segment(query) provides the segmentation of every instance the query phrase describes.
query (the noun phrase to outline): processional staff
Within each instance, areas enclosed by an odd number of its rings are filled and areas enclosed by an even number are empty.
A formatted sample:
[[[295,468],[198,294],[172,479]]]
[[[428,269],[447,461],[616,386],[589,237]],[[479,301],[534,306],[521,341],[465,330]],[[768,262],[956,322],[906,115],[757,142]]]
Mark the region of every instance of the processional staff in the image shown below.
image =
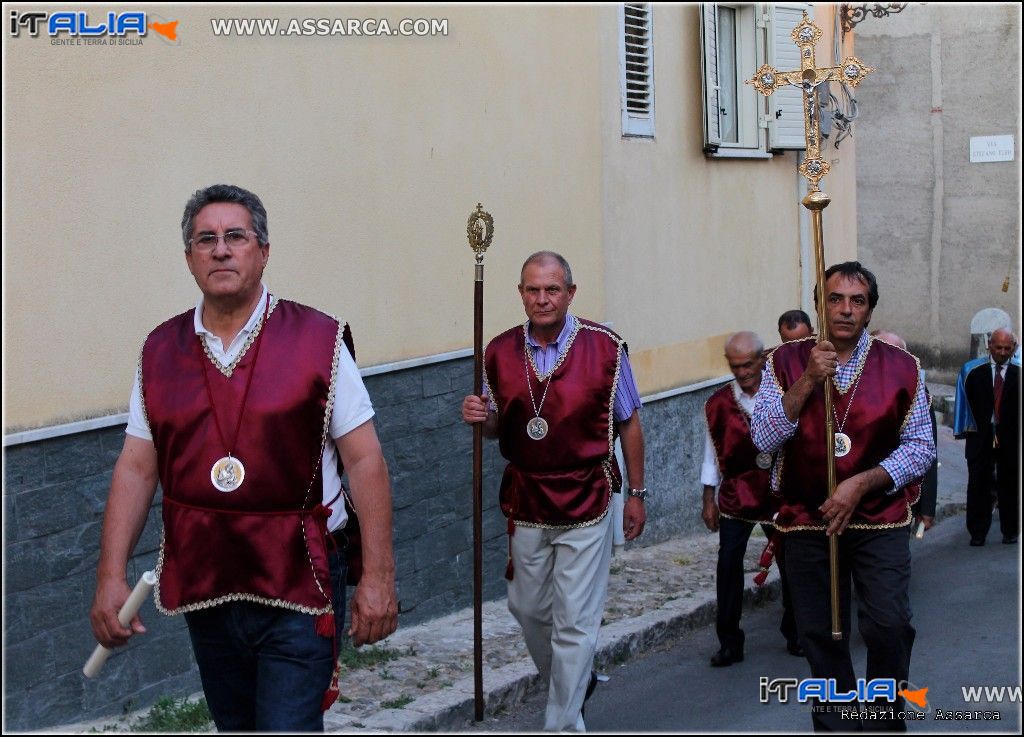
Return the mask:
[[[474,712],[476,721],[483,720],[484,708],[482,673],[482,483],[483,423],[474,423],[473,428],[473,523],[474,557]],[[467,238],[475,256],[474,311],[474,396],[481,396],[483,392],[483,257],[493,238],[493,217],[478,204],[476,210],[470,214],[467,224]]]
[[[810,182],[810,191],[801,204],[811,212],[816,265],[818,336],[820,342],[829,340],[826,312],[825,275],[822,222],[822,211],[832,200],[817,184],[829,172],[830,164],[821,158],[819,121],[815,108],[815,92],[819,85],[829,82],[843,82],[855,88],[873,70],[854,56],[848,57],[837,67],[816,67],[814,46],[822,35],[821,29],[811,21],[805,11],[802,19],[790,34],[800,50],[801,70],[782,72],[765,63],[758,69],[753,79],[745,81],[766,97],[783,85],[794,85],[802,89],[806,150],[806,156],[798,171]],[[827,493],[832,496],[836,488],[835,459],[838,442],[840,457],[849,450],[849,439],[844,433],[834,433],[832,379],[824,383],[824,395],[826,426],[825,437],[827,463]],[[838,586],[838,538],[833,534],[829,540],[830,586],[832,639],[842,640]]]

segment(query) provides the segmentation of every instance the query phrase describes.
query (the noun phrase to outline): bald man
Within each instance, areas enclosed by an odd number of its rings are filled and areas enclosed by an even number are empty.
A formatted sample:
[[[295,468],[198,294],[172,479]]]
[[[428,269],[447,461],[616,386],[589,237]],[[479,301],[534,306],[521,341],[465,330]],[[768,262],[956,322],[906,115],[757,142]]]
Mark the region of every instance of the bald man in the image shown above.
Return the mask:
[[[965,450],[969,474],[967,497],[966,521],[971,546],[984,546],[992,520],[993,487],[998,501],[1000,526],[1003,544],[1017,543],[1019,532],[1019,446],[1020,366],[1012,358],[1017,346],[1017,337],[1008,329],[998,329],[992,333],[988,341],[989,356],[973,360],[964,365],[958,378],[954,427],[955,437],[966,439]]]
[[[880,329],[871,332],[872,336],[878,339],[905,350],[907,349],[906,342],[898,335],[890,331]]]
[[[735,379],[712,394],[705,404],[707,427],[704,458],[701,473],[703,500],[702,518],[709,530],[719,532],[720,542],[717,567],[717,604],[716,629],[721,648],[709,660],[712,667],[725,667],[744,659],[744,632],[740,627],[744,577],[743,565],[747,544],[755,524],[760,524],[769,539],[775,530],[770,525],[775,509],[770,487],[771,454],[758,452],[751,439],[749,419],[761,381],[764,364],[764,344],[754,332],[744,331],[732,335],[725,344],[725,357]],[[784,615],[780,629],[787,641],[787,649],[793,655],[802,656],[789,597],[787,579],[782,577]],[[783,568],[781,548],[779,554],[780,572]]]

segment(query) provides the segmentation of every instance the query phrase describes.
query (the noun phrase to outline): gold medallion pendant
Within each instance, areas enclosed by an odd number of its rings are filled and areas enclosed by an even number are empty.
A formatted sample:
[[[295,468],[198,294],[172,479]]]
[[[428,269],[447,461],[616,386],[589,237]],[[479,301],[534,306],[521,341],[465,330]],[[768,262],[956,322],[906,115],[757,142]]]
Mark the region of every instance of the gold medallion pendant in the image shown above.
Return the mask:
[[[529,421],[526,428],[528,436],[534,440],[541,440],[548,434],[548,423],[543,418],[538,416]]]
[[[215,488],[222,492],[231,492],[240,487],[244,480],[246,470],[240,460],[229,455],[216,461],[211,470],[211,480]]]
[[[269,314],[271,299],[269,293],[262,319],[255,329],[259,332],[255,343],[255,352],[246,383],[232,441],[227,443],[217,412],[209,378],[208,361],[204,359],[203,352],[213,360],[209,352],[203,336],[196,334],[203,349],[199,356],[202,368],[205,387],[218,437],[227,450],[227,455],[216,461],[212,466],[210,476],[213,487],[222,492],[233,492],[242,485],[245,475],[245,468],[241,461],[232,455],[232,449],[236,447],[248,396],[251,386],[264,334],[263,328]]]

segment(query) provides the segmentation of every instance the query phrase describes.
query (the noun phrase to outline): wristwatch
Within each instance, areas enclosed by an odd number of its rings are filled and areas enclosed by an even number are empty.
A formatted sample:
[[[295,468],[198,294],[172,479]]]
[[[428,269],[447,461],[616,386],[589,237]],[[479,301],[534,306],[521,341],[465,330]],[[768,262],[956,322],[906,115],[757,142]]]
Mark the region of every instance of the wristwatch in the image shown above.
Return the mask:
[[[646,487],[640,489],[630,488],[628,491],[628,495],[631,497],[636,497],[643,501],[647,495],[647,491]]]

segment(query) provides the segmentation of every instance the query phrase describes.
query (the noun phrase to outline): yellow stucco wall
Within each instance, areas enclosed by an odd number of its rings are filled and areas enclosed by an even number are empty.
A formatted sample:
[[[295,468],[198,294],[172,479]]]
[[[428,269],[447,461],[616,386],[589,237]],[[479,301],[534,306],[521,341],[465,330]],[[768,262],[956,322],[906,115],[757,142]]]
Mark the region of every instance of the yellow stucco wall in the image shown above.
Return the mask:
[[[702,152],[702,126],[699,7],[654,5],[654,18],[657,127],[655,139],[622,139],[617,88],[602,88],[602,133],[605,149],[603,174],[607,317],[629,340],[642,392],[653,392],[729,373],[721,351],[727,335],[740,330],[756,330],[769,346],[777,342],[776,321],[782,312],[802,306],[799,222],[802,212],[796,152],[787,152],[768,159],[709,159]],[[834,199],[823,215],[826,264],[856,258],[855,163],[851,138],[837,150],[828,142],[822,154],[832,162],[833,172],[821,185]],[[817,22],[825,32],[816,49],[818,66],[831,63],[832,6],[815,6]],[[602,29],[605,48],[616,38],[615,8],[603,9]],[[603,78],[616,74],[617,57],[602,55]],[[808,270],[813,285],[813,259]]]
[[[195,188],[223,180],[257,191],[268,209],[272,249],[266,280],[275,292],[337,314],[353,323],[362,365],[462,349],[471,343],[473,258],[465,237],[466,218],[479,200],[495,215],[497,234],[487,260],[489,333],[521,318],[516,286],[519,264],[530,251],[549,246],[566,252],[585,288],[577,301],[582,313],[601,313],[600,182],[596,13],[583,7],[503,7],[235,7],[208,10],[164,6],[153,12],[179,21],[180,47],[149,38],[137,48],[53,48],[45,38],[5,39],[7,87],[6,370],[6,429],[47,424],[124,408],[141,340],[155,324],[194,305],[196,289],[185,267],[178,225],[184,203]],[[210,15],[243,17],[448,18],[449,34],[431,38],[213,38]]]
[[[179,228],[182,206],[195,188],[225,180],[257,191],[268,209],[272,250],[265,282],[278,294],[319,307],[353,323],[362,366],[469,348],[472,334],[472,255],[465,241],[465,219],[479,200],[495,215],[496,235],[486,260],[487,336],[523,319],[515,287],[522,258],[541,247],[559,250],[571,261],[578,285],[575,312],[612,323],[630,342],[642,391],[647,392],[725,373],[719,352],[723,335],[749,326],[772,338],[776,316],[799,300],[795,153],[764,161],[710,161],[701,153],[699,40],[696,6],[655,6],[657,136],[654,141],[623,141],[619,116],[617,6],[436,6],[266,6],[150,7],[151,20],[178,20],[179,46],[149,36],[142,46],[55,47],[44,37],[4,38],[6,196],[4,242],[5,433],[124,410],[140,343],[153,326],[195,304],[196,289],[185,267]],[[210,17],[448,19],[448,36],[216,38],[210,30]],[[850,196],[827,209],[826,241],[855,244],[852,141],[829,181],[830,194]]]

